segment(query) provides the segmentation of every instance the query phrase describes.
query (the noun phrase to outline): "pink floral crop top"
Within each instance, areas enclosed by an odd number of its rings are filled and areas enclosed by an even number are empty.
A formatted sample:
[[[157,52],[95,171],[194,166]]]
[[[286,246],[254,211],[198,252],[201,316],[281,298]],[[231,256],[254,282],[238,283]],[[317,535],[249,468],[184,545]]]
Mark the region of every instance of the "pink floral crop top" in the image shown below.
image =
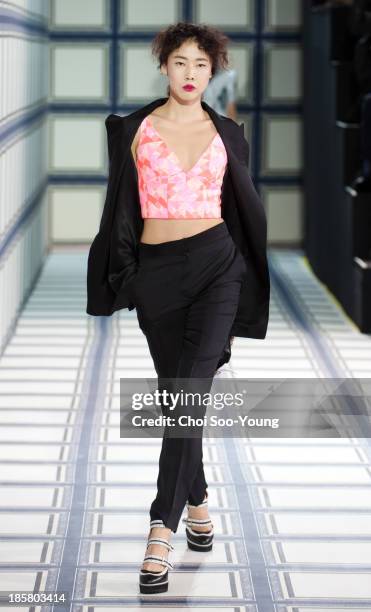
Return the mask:
[[[186,172],[181,168],[177,157],[168,147],[146,115],[140,126],[140,134],[137,149],[137,162],[139,194],[142,218],[167,218],[180,219],[221,218],[221,188],[227,162],[227,156],[223,141],[217,132],[212,141],[191,169]]]

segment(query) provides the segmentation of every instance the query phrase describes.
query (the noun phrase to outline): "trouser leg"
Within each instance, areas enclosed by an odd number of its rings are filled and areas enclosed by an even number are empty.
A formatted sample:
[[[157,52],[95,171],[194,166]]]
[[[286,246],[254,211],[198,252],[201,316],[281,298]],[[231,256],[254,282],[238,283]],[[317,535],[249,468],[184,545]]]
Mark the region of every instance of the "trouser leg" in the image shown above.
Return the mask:
[[[139,300],[137,308],[141,329],[145,333],[158,377],[160,389],[162,378],[180,379],[186,379],[191,387],[198,388],[196,380],[201,377],[203,381],[202,392],[211,390],[214,373],[227,341],[237,310],[241,285],[241,265],[232,242],[227,240],[226,245],[222,244],[191,253],[180,273],[181,264],[174,266],[174,257],[167,266],[161,257],[156,264],[151,261],[141,277],[137,293]],[[157,494],[150,508],[151,519],[160,519],[175,533],[187,499],[196,506],[203,501],[207,487],[202,460],[202,437],[169,437],[169,431],[165,429],[159,461],[159,472],[157,482]]]
[[[190,306],[187,313],[185,324],[182,317],[179,322],[182,339],[181,351],[177,351],[178,359],[176,377],[182,379],[204,378],[208,380],[208,384],[202,388],[204,392],[209,391],[212,385],[213,376],[232,325],[237,308],[240,289],[239,280],[225,282],[221,279]],[[151,519],[162,519],[165,525],[175,531],[187,499],[196,506],[203,501],[207,485],[202,464],[202,437],[176,438],[166,437],[166,427],[159,462],[158,493],[150,508]],[[167,317],[162,321],[157,321],[153,327],[149,326],[147,330],[147,338],[152,346],[161,346],[163,352],[159,360],[168,363],[172,361],[173,353],[168,351],[169,335],[167,331]],[[199,389],[197,381],[190,386],[195,390]],[[165,371],[160,367],[160,377]],[[161,334],[161,341],[157,339]],[[172,338],[170,345],[174,344]]]
[[[201,460],[197,471],[196,476],[191,485],[187,500],[190,504],[195,505],[199,505],[204,499],[206,490],[208,486],[205,476],[204,472],[204,468],[202,456],[202,451],[201,454]]]

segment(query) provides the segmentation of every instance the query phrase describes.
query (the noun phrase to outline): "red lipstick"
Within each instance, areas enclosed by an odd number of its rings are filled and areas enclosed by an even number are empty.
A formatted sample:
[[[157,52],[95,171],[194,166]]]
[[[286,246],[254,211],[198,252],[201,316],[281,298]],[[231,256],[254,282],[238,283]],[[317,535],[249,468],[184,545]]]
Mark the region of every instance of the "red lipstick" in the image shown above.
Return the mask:
[[[192,85],[188,84],[188,85],[183,86],[183,89],[187,91],[191,91],[195,89],[196,88]]]

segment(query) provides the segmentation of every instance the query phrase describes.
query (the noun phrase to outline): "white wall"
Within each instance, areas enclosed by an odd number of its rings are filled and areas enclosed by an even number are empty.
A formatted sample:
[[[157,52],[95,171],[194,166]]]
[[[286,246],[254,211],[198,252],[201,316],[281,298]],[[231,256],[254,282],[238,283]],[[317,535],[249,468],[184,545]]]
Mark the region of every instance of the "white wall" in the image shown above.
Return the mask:
[[[27,297],[42,266],[48,245],[48,215],[47,192],[48,170],[47,128],[48,66],[48,1],[20,1],[14,2],[0,2],[0,9],[14,19],[8,23],[2,21],[0,28],[0,225],[0,352],[4,346],[24,301]]]

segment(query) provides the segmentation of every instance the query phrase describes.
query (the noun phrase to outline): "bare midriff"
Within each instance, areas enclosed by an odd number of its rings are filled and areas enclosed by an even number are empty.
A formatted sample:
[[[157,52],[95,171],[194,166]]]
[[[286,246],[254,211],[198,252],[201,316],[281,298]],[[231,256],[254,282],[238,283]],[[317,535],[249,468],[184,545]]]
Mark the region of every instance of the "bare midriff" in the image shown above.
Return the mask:
[[[223,222],[223,218],[187,219],[169,219],[145,218],[143,220],[144,224],[142,233],[140,237],[140,242],[148,244],[157,244],[189,237],[199,233]],[[131,150],[134,162],[136,166],[136,149],[138,140],[139,130],[137,131],[131,146]]]
[[[192,220],[164,219],[144,219],[144,225],[140,241],[149,244],[154,244],[186,238],[206,230],[214,226],[223,222],[223,219],[196,219]]]

